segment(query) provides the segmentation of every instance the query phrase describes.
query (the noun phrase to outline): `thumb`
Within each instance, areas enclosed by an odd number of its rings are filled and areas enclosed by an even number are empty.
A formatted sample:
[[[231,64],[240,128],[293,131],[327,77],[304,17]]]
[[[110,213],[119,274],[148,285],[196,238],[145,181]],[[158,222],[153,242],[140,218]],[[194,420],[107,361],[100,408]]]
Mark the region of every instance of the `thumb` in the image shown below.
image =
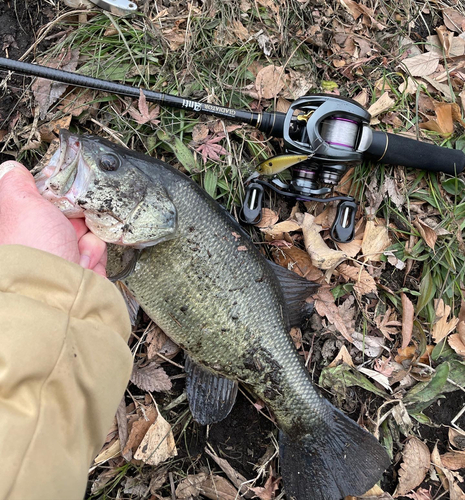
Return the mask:
[[[21,163],[14,161],[6,161],[0,165],[0,200],[4,200],[5,197],[16,196],[19,192],[31,194],[39,194],[32,174]]]

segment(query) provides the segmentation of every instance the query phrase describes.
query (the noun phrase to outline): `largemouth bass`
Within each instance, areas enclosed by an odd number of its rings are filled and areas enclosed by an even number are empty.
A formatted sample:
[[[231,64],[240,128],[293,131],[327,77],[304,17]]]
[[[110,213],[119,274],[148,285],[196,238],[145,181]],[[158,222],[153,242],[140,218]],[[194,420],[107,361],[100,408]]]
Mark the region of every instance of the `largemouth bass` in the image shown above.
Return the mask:
[[[186,364],[188,400],[195,419],[203,424],[217,422],[226,416],[234,403],[238,382],[246,385],[271,409],[280,430],[280,465],[288,500],[337,500],[348,495],[362,495],[375,484],[389,465],[388,455],[375,438],[333,406],[315,389],[288,333],[297,308],[315,286],[292,272],[268,263],[233,219],[192,180],[172,167],[158,160],[123,148],[100,138],[89,136],[76,136],[62,130],[59,148],[36,179],[40,191],[71,217],[85,217],[91,230],[106,241],[141,248],[140,257],[132,273],[124,282],[146,312],[188,355]]]

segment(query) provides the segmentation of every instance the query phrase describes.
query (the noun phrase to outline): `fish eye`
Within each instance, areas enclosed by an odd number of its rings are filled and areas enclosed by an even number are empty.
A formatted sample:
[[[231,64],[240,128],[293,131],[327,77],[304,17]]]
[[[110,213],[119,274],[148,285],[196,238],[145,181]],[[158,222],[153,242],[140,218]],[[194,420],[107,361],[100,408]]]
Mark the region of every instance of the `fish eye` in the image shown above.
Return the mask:
[[[99,168],[104,171],[115,171],[119,168],[120,164],[120,161],[118,157],[114,155],[110,154],[103,154],[99,159]]]

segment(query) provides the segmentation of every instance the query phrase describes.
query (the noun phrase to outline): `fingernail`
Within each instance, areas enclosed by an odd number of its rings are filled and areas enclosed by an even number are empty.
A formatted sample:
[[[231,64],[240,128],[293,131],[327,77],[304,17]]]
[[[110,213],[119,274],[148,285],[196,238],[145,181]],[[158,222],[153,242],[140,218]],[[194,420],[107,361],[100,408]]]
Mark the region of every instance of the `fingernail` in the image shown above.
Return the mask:
[[[85,269],[89,269],[90,265],[90,257],[87,255],[83,254],[82,256],[81,254],[79,265]]]
[[[18,167],[19,164],[17,162],[11,161],[6,161],[0,165],[0,179],[6,174],[12,170]]]

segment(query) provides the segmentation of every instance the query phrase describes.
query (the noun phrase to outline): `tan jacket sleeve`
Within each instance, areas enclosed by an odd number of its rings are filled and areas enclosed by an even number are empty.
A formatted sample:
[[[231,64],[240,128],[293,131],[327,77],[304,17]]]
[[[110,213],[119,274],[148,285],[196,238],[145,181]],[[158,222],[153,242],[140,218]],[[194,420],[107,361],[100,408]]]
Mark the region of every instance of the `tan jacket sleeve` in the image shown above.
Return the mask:
[[[88,469],[103,443],[129,379],[132,367],[132,357],[126,343],[130,333],[130,322],[124,301],[114,285],[95,273],[45,252],[20,246],[0,246],[0,500],[81,500],[85,493]]]

